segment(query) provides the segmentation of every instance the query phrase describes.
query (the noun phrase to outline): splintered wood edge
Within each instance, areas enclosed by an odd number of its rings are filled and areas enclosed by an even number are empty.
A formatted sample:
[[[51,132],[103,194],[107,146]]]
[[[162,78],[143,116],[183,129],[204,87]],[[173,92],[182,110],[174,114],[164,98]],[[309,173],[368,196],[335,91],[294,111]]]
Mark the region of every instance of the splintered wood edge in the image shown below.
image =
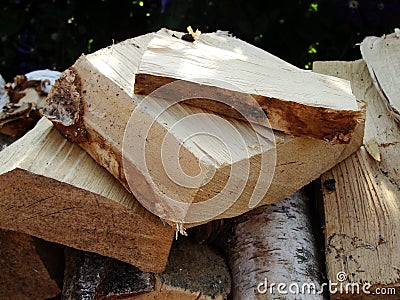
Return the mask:
[[[213,111],[220,114],[235,118],[257,123],[262,122],[266,115],[272,128],[293,135],[306,136],[327,141],[333,144],[349,143],[353,135],[356,126],[365,122],[365,108],[361,106],[360,110],[336,110],[324,107],[318,107],[300,104],[292,101],[288,101],[257,95],[251,95],[259,104],[263,110],[256,108],[248,101],[249,95],[244,93],[229,90],[213,86],[209,86],[183,80],[179,80],[179,84],[175,84],[169,89],[168,84],[179,79],[148,74],[138,73],[135,76],[134,93],[140,95],[149,95],[161,87],[163,87],[162,95],[166,100],[177,101],[175,99],[190,98],[184,103]],[[232,103],[231,107],[215,101],[210,101],[210,99],[220,99],[218,98],[229,99],[225,102]],[[195,98],[197,93],[204,95],[209,95],[209,97]],[[247,116],[242,116],[238,111],[246,112]]]

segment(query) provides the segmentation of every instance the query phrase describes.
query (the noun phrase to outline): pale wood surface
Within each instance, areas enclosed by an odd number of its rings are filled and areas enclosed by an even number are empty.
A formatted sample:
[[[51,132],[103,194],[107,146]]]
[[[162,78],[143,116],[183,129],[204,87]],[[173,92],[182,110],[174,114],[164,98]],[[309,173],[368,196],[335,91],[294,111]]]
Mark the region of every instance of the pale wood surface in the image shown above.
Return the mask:
[[[351,80],[353,91],[357,97],[367,102],[366,136],[375,140],[379,154],[379,161],[369,154],[364,147],[355,153],[322,176],[325,217],[326,257],[328,278],[337,283],[336,274],[342,271],[347,274],[348,282],[369,282],[373,285],[371,292],[378,287],[396,287],[399,294],[400,278],[400,254],[398,250],[400,246],[400,173],[399,169],[400,135],[398,126],[375,88],[364,60],[352,62],[320,62],[314,63],[313,71],[332,75]],[[356,295],[335,294],[333,298],[346,299]],[[380,295],[376,299],[388,299],[388,295]],[[373,299],[374,295],[370,295],[368,299]]]
[[[259,205],[276,202],[291,194],[306,184],[315,179],[356,150],[362,142],[363,124],[358,126],[349,144],[333,145],[323,141],[306,137],[293,137],[277,132],[272,133],[264,127],[256,126],[256,133],[247,123],[231,118],[222,119],[204,109],[182,104],[174,105],[156,119],[159,107],[168,104],[167,100],[151,98],[136,119],[129,123],[131,114],[145,98],[133,94],[135,74],[142,55],[154,34],[150,34],[122,42],[78,59],[74,65],[64,73],[52,89],[44,112],[68,139],[76,142],[112,174],[129,190],[133,190],[135,195],[150,209],[154,210],[162,216],[164,212],[174,213],[174,207],[164,206],[156,206],[165,195],[176,197],[183,203],[202,203],[219,193],[225,185],[232,166],[242,168],[240,175],[234,178],[237,184],[232,187],[227,192],[238,196],[237,202],[213,218],[224,218],[236,216],[250,210],[249,202],[260,173],[262,158],[274,158],[273,140],[276,142],[276,163],[275,172],[271,186]],[[199,164],[215,174],[208,183],[200,188],[188,188],[171,180],[165,170],[160,155],[160,147],[165,145],[164,137],[168,137],[169,143],[168,149],[180,149],[179,162],[186,173],[193,176],[199,174]],[[145,144],[147,170],[143,166],[133,165],[127,171],[132,180],[129,187],[122,157],[124,134],[128,124],[143,131],[136,132],[136,136],[130,136],[132,144]],[[203,118],[197,119],[193,118],[183,126],[173,126],[178,122],[203,112]],[[199,210],[195,218],[206,221],[210,208],[205,211]],[[244,141],[245,149],[239,144],[240,140],[227,132],[232,132],[233,127]],[[227,147],[225,147],[209,135],[217,133]],[[199,223],[182,219],[187,228]],[[189,134],[200,131],[205,134],[186,139]],[[222,207],[233,198],[229,196],[218,204]],[[152,124],[151,130],[146,132],[146,124]],[[251,163],[250,171],[246,172],[246,163]],[[151,184],[151,180],[156,182],[157,190]],[[213,162],[203,159],[206,154]],[[243,192],[237,190],[245,184]],[[212,213],[220,207],[214,205]],[[60,101],[60,94],[65,98]],[[139,152],[133,151],[132,156]]]
[[[308,197],[302,190],[274,205],[267,205],[259,208],[235,219],[229,249],[227,249],[232,275],[233,286],[232,291],[233,299],[237,300],[248,299],[324,299],[323,295],[303,294],[282,294],[277,289],[277,285],[281,283],[288,285],[285,291],[289,292],[288,287],[291,283],[298,284],[300,289],[303,283],[313,283],[316,291],[321,291],[321,269],[319,265],[317,252],[308,210]],[[267,279],[267,285],[264,284]]]
[[[57,296],[61,291],[55,279],[52,270],[56,270],[56,263],[57,258],[63,259],[63,253],[56,253],[48,244],[43,241],[37,240],[31,236],[21,233],[0,229],[0,299],[30,300],[33,299],[48,299]],[[43,243],[45,248],[47,245],[47,252],[44,257],[38,250],[38,243]],[[62,277],[62,268],[60,268],[60,274]],[[50,260],[52,256],[55,260]]]
[[[180,239],[175,241],[172,247],[166,270],[159,274],[141,272],[136,268],[125,263],[95,254],[71,249],[67,250],[66,269],[64,280],[63,299],[79,300],[90,299],[120,299],[143,300],[222,300],[226,298],[230,291],[231,285],[229,272],[224,260],[207,246],[196,244],[190,241]]]
[[[363,40],[360,47],[363,58],[366,62],[376,89],[377,89],[383,100],[384,100],[393,116],[398,123],[400,123],[400,86],[399,82],[400,74],[400,38],[399,34],[394,33],[389,35],[385,35],[381,37],[368,37]]]
[[[348,142],[357,124],[363,122],[363,113],[359,108],[347,81],[314,73],[296,68],[269,54],[236,38],[214,34],[200,35],[199,39],[192,43],[174,37],[172,32],[165,28],[156,33],[145,51],[136,75],[135,93],[146,95],[175,80],[182,80],[178,87],[175,85],[158,96],[174,100],[183,95],[194,100],[187,102],[201,107],[211,109],[229,116],[240,117],[234,110],[235,108],[247,113],[248,121],[256,121],[262,119],[261,108],[266,110],[271,127],[292,134],[309,136],[334,142]],[[209,100],[226,100],[234,109],[221,109],[221,105]],[[157,94],[162,93],[158,89]]]
[[[54,242],[116,258],[134,265],[145,271],[160,272],[165,268],[173,235],[173,230],[147,211],[104,169],[100,166],[78,146],[71,143],[62,137],[47,119],[43,117],[32,131],[0,153],[0,228],[24,232]]]

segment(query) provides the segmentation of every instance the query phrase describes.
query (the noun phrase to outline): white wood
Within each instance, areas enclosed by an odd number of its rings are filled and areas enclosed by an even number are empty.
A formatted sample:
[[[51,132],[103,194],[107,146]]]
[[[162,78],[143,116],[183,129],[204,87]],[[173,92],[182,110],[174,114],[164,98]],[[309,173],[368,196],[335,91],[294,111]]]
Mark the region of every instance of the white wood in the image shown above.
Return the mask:
[[[0,152],[0,228],[26,233],[53,242],[115,258],[132,264],[143,270],[151,272],[161,272],[165,268],[174,234],[173,230],[143,208],[119,183],[115,178],[99,165],[83,149],[65,140],[47,119],[43,117],[36,127],[19,140]]]
[[[375,86],[384,101],[387,105],[393,117],[400,123],[400,86],[399,82],[400,76],[400,37],[395,33],[389,35],[385,35],[381,37],[366,37],[361,44],[361,51],[363,58],[366,62]]]

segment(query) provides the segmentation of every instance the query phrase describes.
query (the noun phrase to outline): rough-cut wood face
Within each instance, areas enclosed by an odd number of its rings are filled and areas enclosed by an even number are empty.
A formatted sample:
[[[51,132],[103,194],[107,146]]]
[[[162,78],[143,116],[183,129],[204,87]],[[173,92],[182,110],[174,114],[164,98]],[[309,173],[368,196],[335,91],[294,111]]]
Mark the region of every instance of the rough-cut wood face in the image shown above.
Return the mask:
[[[266,52],[263,56],[261,50],[254,54],[254,47],[234,38],[212,34],[202,36],[194,43],[186,42],[173,36],[172,32],[163,29],[154,36],[143,55],[135,80],[135,93],[145,95],[150,94],[163,86],[165,90],[159,97],[171,100],[186,98],[189,104],[213,110],[218,113],[255,122],[265,119],[265,112],[272,128],[296,135],[303,135],[336,143],[348,143],[356,126],[364,121],[364,113],[358,106],[347,81],[301,70],[286,64]],[[215,105],[215,101],[209,99],[227,102],[232,107],[229,109],[221,109],[221,105]],[[164,86],[176,80],[181,81],[169,89]],[[244,116],[240,116],[237,111],[244,112]],[[229,46],[220,46],[224,43]]]
[[[56,83],[44,111],[68,139],[76,142],[123,184],[149,210],[160,217],[167,219],[164,212],[175,212],[174,205],[160,205],[162,197],[169,196],[178,197],[178,206],[203,204],[220,192],[230,177],[234,182],[227,191],[229,195],[210,208],[194,210],[190,218],[169,219],[171,224],[184,223],[188,227],[216,218],[227,218],[243,214],[258,205],[277,202],[316,178],[360,147],[362,139],[363,123],[358,123],[349,144],[334,144],[307,137],[293,137],[260,125],[228,117],[222,117],[210,110],[180,103],[159,114],[159,108],[171,104],[170,100],[133,94],[136,73],[143,54],[155,34],[150,34],[122,42],[86,56],[82,56],[61,77]],[[199,174],[200,165],[208,172],[201,173],[204,186],[189,188],[187,180],[183,184],[170,178],[166,170],[167,165],[175,172],[180,167],[186,175],[195,176]],[[257,184],[264,189],[269,185],[269,177],[259,180],[262,167],[268,171],[261,174],[273,175],[270,188],[258,204],[249,200]],[[268,54],[274,65],[297,71],[298,69]],[[228,51],[232,46],[215,39],[213,35],[204,35]],[[252,57],[260,59],[264,52],[250,45]],[[58,95],[67,95],[76,92],[76,97],[65,99]],[[163,146],[166,155],[170,157],[164,161],[161,156]],[[231,134],[232,128],[239,133],[240,139]],[[125,150],[131,150],[131,157],[122,155]],[[187,119],[191,120],[180,127],[176,124]],[[231,176],[233,167],[238,169],[237,176]],[[171,149],[178,149],[175,157],[171,157]],[[188,138],[190,134],[199,132],[205,133]],[[218,132],[219,141],[210,136]],[[68,114],[73,103],[73,116]],[[240,140],[244,140],[242,147],[238,147]],[[203,113],[205,118],[194,118]],[[70,125],[72,118],[77,124]],[[252,111],[256,117],[259,111]],[[156,181],[155,188],[151,180]],[[148,131],[148,124],[153,124]]]
[[[65,254],[66,265],[64,279],[62,295],[63,299],[68,300],[103,299],[103,300],[122,299],[129,299],[130,296],[140,293],[153,291],[155,283],[154,274],[150,273],[142,272],[135,267],[120,261],[93,253],[67,248]]]
[[[0,153],[0,184],[1,188],[0,199],[0,228],[18,231],[72,247],[116,258],[134,265],[143,270],[153,272],[161,272],[165,267],[173,237],[173,229],[163,224],[158,218],[147,211],[105,170],[100,166],[78,146],[67,141],[56,131],[51,122],[43,118],[32,131]]]
[[[357,97],[362,97],[368,103],[364,144],[366,145],[321,177],[325,210],[325,223],[326,255],[328,279],[336,282],[337,272],[346,272],[347,279],[344,283],[368,282],[372,285],[371,292],[380,287],[395,287],[398,295],[371,295],[366,299],[398,299],[400,283],[399,269],[400,263],[399,249],[400,245],[400,166],[399,162],[400,144],[400,130],[395,120],[387,108],[386,104],[375,88],[366,64],[363,60],[352,62],[322,62],[314,63],[313,71],[337,76],[351,80],[353,91]],[[338,294],[332,295],[332,299],[353,299],[354,295]]]

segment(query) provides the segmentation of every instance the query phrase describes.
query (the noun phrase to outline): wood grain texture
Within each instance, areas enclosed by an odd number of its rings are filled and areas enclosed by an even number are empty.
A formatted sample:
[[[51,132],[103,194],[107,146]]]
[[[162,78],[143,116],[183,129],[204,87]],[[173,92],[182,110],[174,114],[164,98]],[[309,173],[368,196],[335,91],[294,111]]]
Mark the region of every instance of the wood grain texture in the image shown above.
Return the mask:
[[[157,90],[157,97],[173,100],[185,98],[187,103],[209,109],[221,114],[237,118],[244,118],[253,123],[265,119],[265,112],[271,127],[289,134],[307,136],[329,141],[333,143],[348,143],[357,125],[364,122],[364,113],[358,106],[347,81],[298,69],[269,54],[235,38],[215,34],[201,35],[193,44],[177,38],[168,29],[162,29],[155,34],[143,55],[135,79],[135,94],[147,95]],[[229,107],[224,109],[221,104],[211,100],[224,101]],[[169,88],[171,82],[176,83]]]
[[[304,137],[295,137],[276,132],[272,133],[266,128],[255,125],[256,131],[249,124],[233,118],[221,118],[207,110],[183,104],[174,105],[159,116],[156,109],[168,104],[168,100],[151,98],[146,103],[146,107],[137,118],[130,122],[131,115],[146,98],[133,94],[135,75],[142,56],[154,34],[148,34],[119,43],[78,59],[73,66],[63,73],[50,92],[47,104],[44,110],[45,115],[51,119],[64,136],[77,143],[122,183],[126,189],[133,192],[147,208],[162,217],[167,212],[171,214],[175,213],[174,207],[159,205],[165,194],[177,198],[179,203],[203,203],[220,192],[225,186],[233,165],[244,171],[234,178],[239,183],[225,191],[237,197],[237,201],[224,211],[213,217],[219,219],[237,216],[250,210],[249,201],[256,185],[260,172],[262,158],[274,158],[276,152],[275,172],[269,190],[259,205],[277,202],[316,178],[359,148],[362,142],[363,124],[359,124],[349,144],[333,145],[325,141]],[[201,188],[188,188],[172,180],[165,170],[165,163],[160,154],[162,147],[169,149],[180,149],[178,162],[171,167],[180,167],[188,174],[192,176],[199,174],[199,165],[216,174]],[[128,124],[143,131],[132,135],[126,134],[133,144],[143,143],[146,147],[147,170],[131,164],[131,168],[124,168],[123,152],[124,136]],[[216,207],[198,213],[195,217],[208,222],[207,213],[215,211]],[[202,223],[183,218],[178,221],[183,223],[186,228]],[[218,203],[222,207],[231,200],[230,195]],[[183,126],[173,126],[187,118],[193,118]],[[225,147],[211,136],[217,132]],[[232,132],[233,127],[240,135],[240,139],[226,132]],[[192,138],[186,138],[198,130],[203,133]],[[252,48],[255,57],[260,56],[260,50]],[[151,130],[146,132],[146,124],[152,124]],[[170,143],[167,148],[164,137],[168,137]],[[275,64],[286,65],[283,61],[276,60]],[[197,119],[192,117],[202,114],[203,118]],[[208,180],[207,174],[202,174],[204,181]],[[251,166],[247,172],[245,167],[248,162]],[[238,144],[243,140],[245,144],[244,148]],[[208,156],[213,163],[203,159]],[[243,192],[237,191],[244,184]],[[276,150],[273,146],[273,139],[276,144]],[[139,152],[132,151],[131,156]],[[235,153],[234,158],[229,151]],[[256,136],[261,142],[256,141]]]
[[[60,271],[62,277],[62,268],[58,271],[56,261],[63,258],[62,253],[57,252],[50,244],[25,234],[1,229],[0,230],[0,299],[14,299],[19,300],[46,299],[54,297],[60,293],[61,291],[56,278],[54,278],[54,272]],[[41,246],[38,244],[43,244],[42,247],[47,247],[47,252],[45,256],[40,251]]]
[[[173,230],[143,208],[114,178],[79,147],[65,140],[47,119],[43,118],[32,131],[0,153],[0,228],[26,233],[50,241],[116,258],[136,266],[144,271],[161,272],[165,267],[173,237]]]
[[[375,88],[367,67],[363,60],[352,62],[320,62],[314,63],[313,71],[332,75],[351,80],[352,88],[357,98],[364,99],[367,103],[366,136],[368,141],[374,140],[379,153],[379,160],[369,154],[364,147],[355,153],[322,176],[325,218],[326,258],[327,263],[328,279],[337,282],[336,275],[339,271],[348,274],[346,283],[369,282],[372,286],[370,290],[373,294],[376,288],[389,287],[395,287],[397,295],[368,295],[368,299],[398,299],[400,283],[400,256],[398,250],[400,246],[400,165],[399,161],[400,145],[400,134],[398,126]],[[354,298],[364,299],[365,295],[338,294],[332,295],[332,299],[341,299]]]
[[[360,47],[363,58],[367,64],[370,74],[376,88],[383,100],[386,104],[394,119],[400,124],[400,87],[399,83],[400,73],[400,36],[397,32],[389,35],[385,35],[381,37],[368,37],[363,40]]]
[[[302,190],[274,205],[268,205],[260,207],[234,220],[229,248],[227,249],[232,275],[233,286],[232,295],[234,300],[251,299],[325,299],[321,293],[317,295],[305,292],[291,293],[288,288],[290,284],[298,284],[299,292],[303,283],[311,283],[316,291],[321,291],[321,268],[318,261],[318,256],[310,222],[310,217],[307,206],[308,198]],[[277,284],[287,284],[281,294],[277,288]]]

